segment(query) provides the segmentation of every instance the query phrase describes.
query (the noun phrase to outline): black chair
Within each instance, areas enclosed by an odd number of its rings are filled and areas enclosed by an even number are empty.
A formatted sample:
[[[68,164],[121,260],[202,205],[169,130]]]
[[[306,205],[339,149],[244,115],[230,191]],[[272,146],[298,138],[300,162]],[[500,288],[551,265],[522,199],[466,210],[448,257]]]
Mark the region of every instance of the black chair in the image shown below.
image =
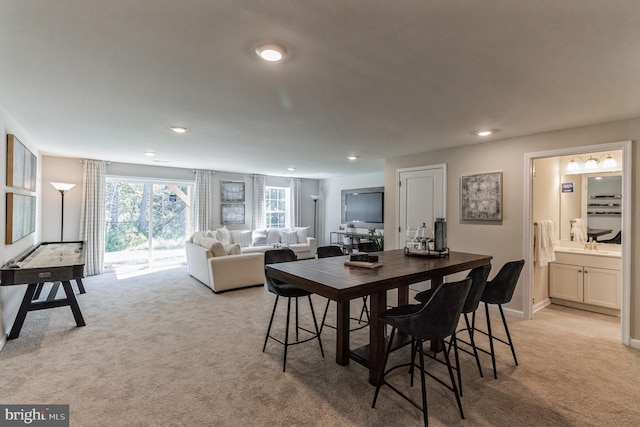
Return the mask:
[[[447,351],[443,352],[450,379],[450,386],[440,379],[425,370],[423,342],[428,341],[437,342],[444,347],[444,339],[451,336],[450,341],[457,355],[457,347],[454,335],[462,309],[472,283],[472,278],[466,278],[461,281],[442,284],[434,291],[431,297],[425,304],[415,305],[403,305],[387,310],[380,315],[380,321],[393,327],[378,378],[378,382],[372,405],[374,407],[382,385],[386,385],[417,408],[423,411],[424,426],[428,426],[428,415],[426,395],[425,373],[454,393],[460,414],[463,420],[464,415],[449,356]],[[403,393],[395,386],[386,381],[386,377],[390,372],[402,367],[411,366],[411,386],[413,382],[413,370],[416,365],[412,355],[409,363],[400,364],[385,371],[390,352],[409,345],[416,349],[419,355],[422,393],[422,406]],[[403,344],[394,343],[394,337],[397,331],[409,335],[411,340]],[[427,357],[432,357],[427,353]]]
[[[619,231],[614,237],[610,239],[600,240],[599,239],[598,243],[606,243],[621,244],[621,231]]]
[[[494,345],[494,339],[509,346],[513,356],[516,367],[518,363],[513,343],[508,328],[502,305],[511,301],[515,288],[524,265],[524,260],[507,262],[500,270],[493,279],[487,282],[480,301],[484,303],[487,325],[487,332],[475,328],[475,311],[472,318],[472,327],[474,331],[489,336],[490,351],[479,348],[477,349],[491,356],[494,375],[494,378],[497,379],[496,363]],[[500,338],[495,337],[492,331],[488,304],[494,304],[498,305],[507,339],[507,341]]]
[[[269,338],[273,339],[284,346],[283,372],[286,372],[286,365],[287,351],[289,346],[303,343],[314,339],[318,340],[322,357],[324,354],[319,331],[311,298],[311,293],[307,291],[281,281],[271,277],[269,273],[266,269],[266,265],[284,262],[297,261],[296,253],[290,249],[267,250],[264,255],[265,269],[265,281],[268,290],[276,296],[263,347],[264,353]],[[287,298],[287,311],[285,333],[285,340],[283,341],[271,335],[271,329],[280,296]],[[307,297],[310,305],[315,332],[299,326],[299,314],[298,297]],[[291,305],[291,298],[295,298],[295,330],[296,340],[293,342],[289,342],[289,332]],[[300,329],[310,335],[306,338],[301,340],[299,334]]]
[[[474,356],[481,378],[483,374],[476,345],[474,339],[473,328],[469,321],[468,314],[474,313],[478,307],[486,285],[488,276],[491,269],[491,264],[473,268],[466,277],[472,279],[472,284],[462,309],[466,327],[453,333],[457,342],[461,342],[471,347],[470,351],[463,347],[457,347],[462,351]],[[432,297],[434,290],[430,289],[416,294],[415,299],[424,304]],[[461,373],[457,363],[456,367],[458,378],[458,386],[461,397],[463,395],[462,390]],[[469,338],[469,342],[461,340],[457,335],[460,331],[467,331]],[[451,349],[450,344],[447,351]]]
[[[379,251],[378,247],[377,246],[374,242],[368,241],[366,242],[359,242],[358,245],[358,252],[374,252]]]
[[[345,255],[343,251],[339,246],[332,245],[330,246],[322,246],[317,248],[317,254],[318,258],[323,258],[339,256],[343,256]],[[367,296],[363,296],[363,306],[359,318],[351,318],[354,320],[358,320],[359,326],[349,330],[353,331],[361,329],[368,326],[369,314],[367,307]],[[325,326],[334,329],[336,327],[325,323],[328,310],[331,300],[327,299],[327,301],[324,312],[320,328],[321,333],[324,327]],[[363,324],[362,317],[366,314],[366,320]]]

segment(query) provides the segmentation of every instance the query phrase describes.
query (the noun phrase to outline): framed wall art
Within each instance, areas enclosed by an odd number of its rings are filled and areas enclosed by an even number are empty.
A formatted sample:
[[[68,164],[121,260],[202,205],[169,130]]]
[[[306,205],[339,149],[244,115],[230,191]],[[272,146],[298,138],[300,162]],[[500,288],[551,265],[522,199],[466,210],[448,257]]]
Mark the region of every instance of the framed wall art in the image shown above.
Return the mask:
[[[501,221],[503,208],[502,199],[502,172],[492,172],[465,176],[461,176],[460,183],[460,199],[461,220],[486,221]]]
[[[245,202],[245,182],[227,181],[221,181],[221,202],[230,202],[234,203],[239,202]]]
[[[7,134],[7,140],[6,173],[6,186],[32,191],[36,191],[37,157],[30,152],[13,134]]]
[[[221,204],[221,224],[245,224],[245,204],[241,203],[227,203],[225,204]]]
[[[6,192],[6,231],[5,244],[11,244],[34,232],[35,232],[36,208],[36,196],[23,195],[11,192]]]

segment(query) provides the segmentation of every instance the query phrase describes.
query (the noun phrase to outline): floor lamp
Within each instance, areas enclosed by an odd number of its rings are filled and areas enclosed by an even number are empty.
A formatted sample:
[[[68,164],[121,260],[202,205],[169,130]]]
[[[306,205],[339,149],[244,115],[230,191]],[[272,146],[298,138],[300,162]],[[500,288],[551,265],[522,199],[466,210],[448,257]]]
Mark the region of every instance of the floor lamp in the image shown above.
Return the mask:
[[[64,212],[64,196],[66,192],[73,188],[75,184],[55,182],[49,182],[53,187],[60,192],[62,201],[61,202],[61,227],[60,242],[63,242],[63,234]]]
[[[316,238],[317,220],[317,202],[319,198],[319,195],[312,195],[310,196],[314,203],[314,231],[313,235],[315,239]]]

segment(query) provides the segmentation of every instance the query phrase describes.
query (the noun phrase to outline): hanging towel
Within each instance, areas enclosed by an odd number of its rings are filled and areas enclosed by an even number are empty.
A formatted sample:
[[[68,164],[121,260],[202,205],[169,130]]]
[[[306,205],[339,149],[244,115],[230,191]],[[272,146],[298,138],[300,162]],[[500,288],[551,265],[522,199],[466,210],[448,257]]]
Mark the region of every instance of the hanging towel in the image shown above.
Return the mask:
[[[581,218],[576,218],[571,220],[572,227],[571,228],[571,234],[573,237],[573,241],[580,242],[587,242],[587,229],[585,221]]]
[[[553,231],[554,227],[553,221],[549,220],[543,220],[534,223],[534,260],[537,266],[541,268],[546,266],[550,262],[555,261],[554,239],[554,235]]]

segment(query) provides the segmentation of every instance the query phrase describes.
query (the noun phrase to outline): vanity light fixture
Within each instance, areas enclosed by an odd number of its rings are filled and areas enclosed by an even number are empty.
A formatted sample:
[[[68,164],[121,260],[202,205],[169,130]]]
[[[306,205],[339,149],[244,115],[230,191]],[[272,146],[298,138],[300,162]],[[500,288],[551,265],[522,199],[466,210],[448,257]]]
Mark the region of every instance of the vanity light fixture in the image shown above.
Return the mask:
[[[180,134],[186,133],[187,132],[187,128],[182,126],[172,126],[171,129],[174,132]]]
[[[601,162],[602,158],[606,156],[606,157],[602,163],[602,168],[607,169],[611,169],[616,167],[617,163],[615,159],[609,154],[611,153],[606,153],[598,158],[592,157],[594,156],[590,154],[588,159],[586,161],[581,157],[576,155],[572,156],[571,160],[567,165],[566,170],[570,172],[575,172],[580,170],[580,167],[578,163],[575,159],[577,158],[581,160],[584,164],[583,170],[593,170],[597,169]]]
[[[269,62],[280,62],[286,57],[287,53],[286,49],[282,46],[278,44],[273,43],[269,43],[257,47],[255,51],[258,56],[262,59]]]

